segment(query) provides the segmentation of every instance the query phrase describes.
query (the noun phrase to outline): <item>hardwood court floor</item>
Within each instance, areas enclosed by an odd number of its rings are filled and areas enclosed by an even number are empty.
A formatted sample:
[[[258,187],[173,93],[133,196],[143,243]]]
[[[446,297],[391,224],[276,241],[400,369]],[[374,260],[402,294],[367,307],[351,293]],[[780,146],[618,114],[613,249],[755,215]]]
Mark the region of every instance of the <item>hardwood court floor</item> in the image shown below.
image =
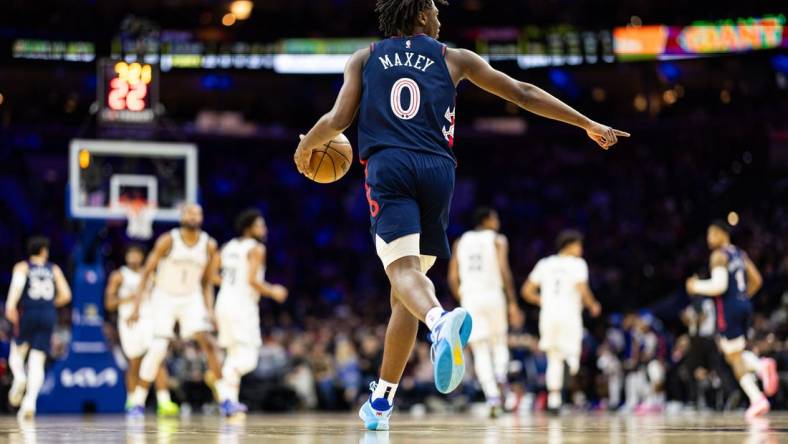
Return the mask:
[[[42,416],[31,422],[20,423],[13,417],[0,417],[0,443],[36,444],[41,443],[155,443],[159,444],[180,443],[346,443],[373,444],[418,443],[479,443],[492,444],[515,443],[601,443],[630,444],[673,443],[701,444],[725,443],[764,444],[788,442],[788,413],[780,412],[749,424],[741,414],[684,414],[672,416],[622,416],[611,414],[575,414],[558,417],[536,416],[505,416],[495,420],[469,415],[429,415],[418,417],[400,413],[395,415],[391,432],[365,432],[353,414],[250,415],[243,421],[228,421],[218,417],[198,415],[179,419],[158,419],[153,416],[144,420],[128,420],[121,416]]]

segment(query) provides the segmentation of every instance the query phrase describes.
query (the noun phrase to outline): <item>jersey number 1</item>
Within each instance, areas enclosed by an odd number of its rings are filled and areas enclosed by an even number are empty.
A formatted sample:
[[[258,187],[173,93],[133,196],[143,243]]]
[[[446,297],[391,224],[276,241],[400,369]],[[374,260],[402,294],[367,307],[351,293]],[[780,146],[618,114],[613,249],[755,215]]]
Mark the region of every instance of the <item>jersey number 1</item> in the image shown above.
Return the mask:
[[[420,90],[418,85],[413,79],[407,78],[401,78],[395,82],[391,90],[390,100],[393,113],[399,118],[405,120],[409,120],[417,115],[420,105]],[[404,89],[408,89],[410,96],[410,102],[407,108],[402,108],[402,94]]]

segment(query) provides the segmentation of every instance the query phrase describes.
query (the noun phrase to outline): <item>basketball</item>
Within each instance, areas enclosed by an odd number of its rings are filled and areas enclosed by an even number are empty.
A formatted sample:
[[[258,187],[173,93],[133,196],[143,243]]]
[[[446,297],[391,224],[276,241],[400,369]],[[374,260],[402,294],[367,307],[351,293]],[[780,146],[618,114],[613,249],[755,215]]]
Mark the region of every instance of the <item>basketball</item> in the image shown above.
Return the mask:
[[[344,134],[341,134],[326,144],[313,150],[310,161],[310,168],[313,173],[309,178],[318,183],[332,183],[342,178],[348,171],[351,165],[353,157],[352,145]]]

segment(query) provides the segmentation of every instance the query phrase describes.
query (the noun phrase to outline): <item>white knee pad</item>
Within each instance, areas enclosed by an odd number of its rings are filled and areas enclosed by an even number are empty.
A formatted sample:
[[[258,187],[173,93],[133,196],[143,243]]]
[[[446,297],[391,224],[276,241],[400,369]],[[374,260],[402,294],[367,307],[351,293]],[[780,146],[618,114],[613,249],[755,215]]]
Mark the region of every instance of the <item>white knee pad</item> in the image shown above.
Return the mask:
[[[157,337],[152,340],[151,344],[142,360],[140,365],[139,376],[142,380],[149,383],[154,381],[162,362],[165,359],[170,340]]]
[[[728,339],[722,336],[719,340],[719,347],[723,354],[731,354],[739,352],[745,350],[746,344],[746,339],[743,335],[733,339]]]

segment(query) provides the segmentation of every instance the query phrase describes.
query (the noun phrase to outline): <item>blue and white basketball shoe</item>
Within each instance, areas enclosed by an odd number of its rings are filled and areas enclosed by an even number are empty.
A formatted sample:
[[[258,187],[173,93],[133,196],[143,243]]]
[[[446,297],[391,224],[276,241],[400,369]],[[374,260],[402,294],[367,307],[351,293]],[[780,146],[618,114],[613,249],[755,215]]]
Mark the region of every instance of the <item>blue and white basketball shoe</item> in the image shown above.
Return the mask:
[[[463,308],[458,308],[450,312],[444,313],[431,332],[430,338],[432,342],[431,351],[431,357],[434,367],[434,378],[436,387],[439,392],[446,394],[452,392],[462,381],[465,371],[464,347],[466,346],[472,330],[472,319],[469,313]]]

